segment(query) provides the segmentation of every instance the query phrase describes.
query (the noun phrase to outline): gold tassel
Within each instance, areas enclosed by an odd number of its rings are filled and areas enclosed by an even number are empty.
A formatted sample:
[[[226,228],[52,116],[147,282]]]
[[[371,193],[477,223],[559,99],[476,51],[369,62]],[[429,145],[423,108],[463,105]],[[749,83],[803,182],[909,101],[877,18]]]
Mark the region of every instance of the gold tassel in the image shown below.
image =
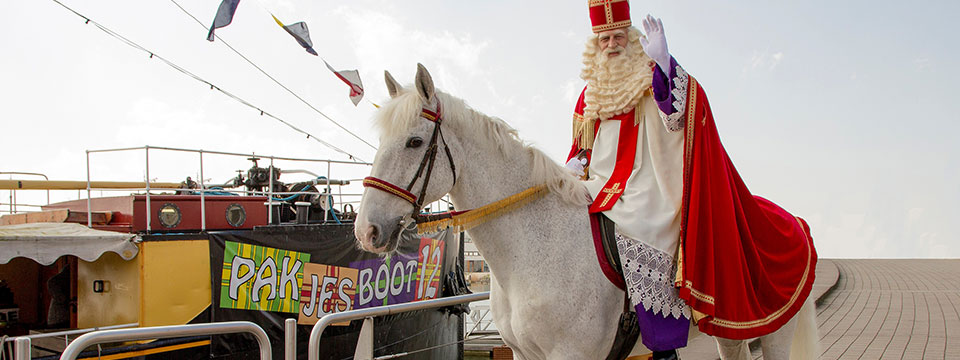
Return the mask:
[[[573,138],[577,143],[581,149],[592,149],[594,141],[594,130],[596,119],[591,120],[587,120],[581,115],[575,113],[573,117]]]
[[[455,215],[450,218],[443,219],[417,224],[418,234],[432,233],[452,227],[457,231],[465,231],[482,224],[494,218],[501,216],[545,195],[549,189],[544,185],[539,185],[527,189],[521,192],[487,205]]]

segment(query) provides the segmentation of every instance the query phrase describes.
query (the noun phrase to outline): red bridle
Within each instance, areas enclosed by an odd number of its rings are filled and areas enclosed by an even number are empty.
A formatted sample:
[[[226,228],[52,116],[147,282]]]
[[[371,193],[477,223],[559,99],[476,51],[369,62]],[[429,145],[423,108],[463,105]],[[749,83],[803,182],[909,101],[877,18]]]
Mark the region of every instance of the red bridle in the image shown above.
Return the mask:
[[[438,149],[438,139],[443,142],[445,152],[447,156],[453,174],[454,184],[456,184],[457,178],[455,166],[448,146],[443,137],[441,126],[442,120],[440,102],[437,100],[437,112],[422,107],[421,117],[436,124],[431,137],[430,142],[419,167],[414,177],[406,188],[402,188],[387,181],[371,176],[364,178],[363,182],[363,186],[380,190],[401,198],[415,206],[412,214],[415,219],[423,205],[422,200],[424,196],[432,173],[433,167]],[[424,175],[424,180],[418,196],[410,192],[414,185],[421,175]]]

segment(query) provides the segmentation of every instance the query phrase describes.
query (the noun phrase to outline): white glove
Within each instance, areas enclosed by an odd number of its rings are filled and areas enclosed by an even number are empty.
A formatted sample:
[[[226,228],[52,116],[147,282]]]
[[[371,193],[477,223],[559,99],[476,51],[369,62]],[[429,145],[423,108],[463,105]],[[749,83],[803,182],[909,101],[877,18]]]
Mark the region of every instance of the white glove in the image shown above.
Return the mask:
[[[567,162],[565,166],[574,176],[579,177],[583,177],[585,173],[584,172],[584,167],[587,159],[582,159],[577,157],[573,157]]]
[[[646,18],[642,19],[642,25],[646,34],[646,38],[641,38],[640,42],[645,53],[653,59],[658,65],[665,75],[670,76],[670,55],[668,51],[667,45],[663,29],[662,22],[648,14]]]

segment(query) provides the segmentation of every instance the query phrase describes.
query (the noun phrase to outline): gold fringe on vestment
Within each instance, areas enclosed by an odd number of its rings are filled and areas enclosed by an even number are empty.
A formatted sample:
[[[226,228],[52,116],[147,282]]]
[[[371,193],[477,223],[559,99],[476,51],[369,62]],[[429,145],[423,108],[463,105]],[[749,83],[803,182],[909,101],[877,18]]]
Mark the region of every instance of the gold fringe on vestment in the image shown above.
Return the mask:
[[[594,141],[595,134],[594,132],[596,119],[590,120],[584,119],[582,115],[576,114],[575,113],[573,123],[573,135],[575,140],[579,146],[580,149],[592,149]]]

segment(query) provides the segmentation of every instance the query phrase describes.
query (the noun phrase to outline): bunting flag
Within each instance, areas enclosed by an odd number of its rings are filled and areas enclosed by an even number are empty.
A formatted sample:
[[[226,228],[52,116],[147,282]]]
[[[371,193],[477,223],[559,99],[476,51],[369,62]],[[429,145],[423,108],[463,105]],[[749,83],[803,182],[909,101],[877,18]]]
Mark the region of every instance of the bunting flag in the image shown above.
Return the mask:
[[[207,38],[208,41],[214,41],[215,35],[214,33],[215,29],[224,27],[230,24],[237,9],[240,0],[222,0],[213,23],[209,30]]]
[[[309,53],[315,56],[319,54],[312,48],[313,45],[309,35],[309,31],[305,22],[299,22],[285,26],[281,21],[271,14],[276,23],[288,33],[295,38],[298,43]]]
[[[324,60],[323,60],[328,69],[334,73],[338,78],[349,86],[350,86],[350,98],[355,106],[362,100],[364,91],[358,70],[349,70],[337,71]]]

